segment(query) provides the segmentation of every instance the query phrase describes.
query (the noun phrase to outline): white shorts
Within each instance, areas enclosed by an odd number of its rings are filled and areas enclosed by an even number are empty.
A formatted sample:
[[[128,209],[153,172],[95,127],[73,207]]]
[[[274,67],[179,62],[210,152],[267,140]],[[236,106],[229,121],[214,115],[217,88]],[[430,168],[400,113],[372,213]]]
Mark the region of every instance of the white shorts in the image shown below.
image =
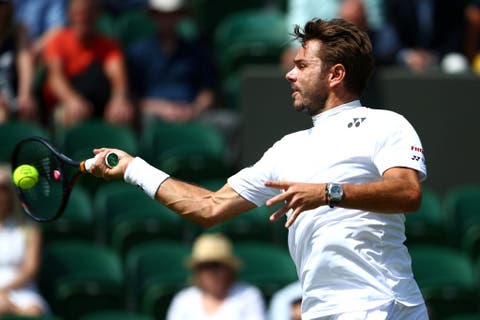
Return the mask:
[[[406,306],[394,301],[390,302],[373,309],[364,311],[350,312],[318,318],[314,320],[403,320],[407,319],[412,320],[429,320],[428,313],[425,304],[414,306]]]

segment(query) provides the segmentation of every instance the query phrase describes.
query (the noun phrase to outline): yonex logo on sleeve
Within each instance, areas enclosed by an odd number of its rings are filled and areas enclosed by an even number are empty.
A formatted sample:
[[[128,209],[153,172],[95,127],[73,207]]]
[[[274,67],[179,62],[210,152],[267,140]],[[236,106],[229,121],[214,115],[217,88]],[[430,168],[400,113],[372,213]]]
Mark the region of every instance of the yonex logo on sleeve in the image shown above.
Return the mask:
[[[361,118],[353,118],[353,121],[349,123],[348,123],[347,127],[350,128],[354,127],[352,126],[358,127],[360,126],[362,122],[367,118],[365,117]]]

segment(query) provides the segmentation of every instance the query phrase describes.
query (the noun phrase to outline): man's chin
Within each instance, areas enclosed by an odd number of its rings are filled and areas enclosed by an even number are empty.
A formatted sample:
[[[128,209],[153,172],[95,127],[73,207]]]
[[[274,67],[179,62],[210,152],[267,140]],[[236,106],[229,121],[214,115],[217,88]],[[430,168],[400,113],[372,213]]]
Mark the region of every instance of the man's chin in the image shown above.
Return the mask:
[[[306,114],[310,115],[310,113],[311,113],[309,108],[303,105],[299,105],[295,104],[293,106],[295,111]]]

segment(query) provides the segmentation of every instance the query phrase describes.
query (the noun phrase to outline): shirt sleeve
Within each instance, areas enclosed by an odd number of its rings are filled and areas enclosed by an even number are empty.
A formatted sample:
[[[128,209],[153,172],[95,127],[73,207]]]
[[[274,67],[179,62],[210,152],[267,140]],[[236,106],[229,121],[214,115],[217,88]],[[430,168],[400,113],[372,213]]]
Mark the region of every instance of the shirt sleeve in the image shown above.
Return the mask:
[[[397,119],[389,123],[386,130],[390,130],[385,139],[379,142],[377,146],[377,149],[374,155],[373,161],[382,175],[387,170],[394,167],[404,167],[413,169],[417,171],[419,175],[420,181],[424,181],[427,176],[427,171],[423,148],[419,137],[412,125],[403,117],[399,115]]]
[[[279,154],[280,142],[278,142],[268,150],[259,161],[252,166],[242,170],[228,179],[228,184],[238,193],[244,198],[258,206],[263,206],[267,200],[280,193],[277,189],[266,187],[264,182],[271,180],[277,180],[275,173],[275,165],[277,157]]]
[[[124,57],[123,52],[117,42],[112,39],[108,38],[109,37],[102,36],[101,39],[101,55],[100,59],[101,59],[103,63],[107,63],[113,60],[118,59],[123,59]]]

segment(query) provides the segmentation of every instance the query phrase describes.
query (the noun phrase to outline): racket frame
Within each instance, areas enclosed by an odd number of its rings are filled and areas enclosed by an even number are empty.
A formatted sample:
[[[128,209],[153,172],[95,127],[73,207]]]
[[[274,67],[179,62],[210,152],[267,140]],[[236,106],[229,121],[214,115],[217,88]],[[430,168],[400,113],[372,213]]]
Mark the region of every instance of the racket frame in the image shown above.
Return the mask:
[[[28,205],[22,190],[17,186],[14,186],[18,197],[25,212],[33,219],[38,222],[49,222],[57,219],[63,214],[69,199],[72,189],[79,177],[79,176],[88,171],[85,167],[85,161],[76,161],[70,158],[56,149],[50,142],[43,138],[38,136],[33,136],[21,140],[14,148],[11,159],[12,169],[13,171],[21,163],[17,163],[17,156],[23,144],[34,141],[42,144],[49,149],[62,166],[66,164],[78,169],[78,172],[75,173],[71,179],[62,179],[62,183],[63,191],[61,204],[55,215],[47,218],[41,218],[35,215]],[[59,168],[64,171],[63,167]],[[64,172],[61,172],[63,177]]]

